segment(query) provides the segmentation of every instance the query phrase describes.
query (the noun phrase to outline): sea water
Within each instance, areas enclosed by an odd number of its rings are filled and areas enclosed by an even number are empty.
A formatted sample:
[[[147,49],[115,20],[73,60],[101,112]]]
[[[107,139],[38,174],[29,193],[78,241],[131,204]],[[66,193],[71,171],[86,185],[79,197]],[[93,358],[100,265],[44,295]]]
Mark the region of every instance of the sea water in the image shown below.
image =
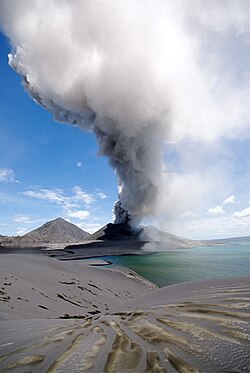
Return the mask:
[[[144,255],[105,256],[104,259],[110,260],[113,264],[130,268],[160,287],[176,283],[206,279],[245,276],[249,276],[249,246],[246,244],[239,244],[237,245],[228,245],[196,247],[192,248],[178,249],[170,251],[160,251],[156,253]]]

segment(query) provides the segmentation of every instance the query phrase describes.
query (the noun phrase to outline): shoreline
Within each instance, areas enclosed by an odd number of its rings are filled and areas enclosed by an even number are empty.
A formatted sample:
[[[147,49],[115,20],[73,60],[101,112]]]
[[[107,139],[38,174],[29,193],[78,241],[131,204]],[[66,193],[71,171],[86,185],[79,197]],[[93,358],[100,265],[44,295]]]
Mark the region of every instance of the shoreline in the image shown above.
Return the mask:
[[[109,256],[137,255],[151,255],[157,251],[150,252],[143,249],[145,242],[141,241],[102,241],[98,242],[96,241],[85,244],[67,246],[64,248],[57,248],[59,249],[44,247],[46,246],[34,247],[25,247],[21,248],[17,247],[0,247],[0,255],[5,254],[25,254],[41,255],[57,259],[61,261],[69,261],[102,257]]]
[[[73,261],[84,260],[100,258],[114,256],[114,257],[136,256],[144,256],[153,255],[158,253],[160,252],[156,251],[154,252],[143,252],[137,253],[133,252],[129,253],[118,253],[114,254],[114,253],[109,254],[104,254],[87,256],[83,255],[78,257],[72,257],[68,256],[66,257],[54,256],[50,256],[61,261]],[[106,260],[110,265],[115,263],[108,260]]]

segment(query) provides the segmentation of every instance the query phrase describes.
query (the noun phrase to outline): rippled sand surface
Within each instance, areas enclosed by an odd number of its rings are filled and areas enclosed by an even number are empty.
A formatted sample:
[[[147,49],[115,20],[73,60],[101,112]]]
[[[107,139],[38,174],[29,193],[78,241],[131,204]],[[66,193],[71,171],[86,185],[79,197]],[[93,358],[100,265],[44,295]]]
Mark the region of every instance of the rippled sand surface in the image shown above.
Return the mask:
[[[33,311],[33,317],[18,316],[14,311],[15,319],[11,319],[11,308],[9,312],[9,318],[0,322],[1,329],[0,358],[0,372],[89,372],[93,373],[158,372],[249,372],[249,286],[247,278],[236,278],[220,280],[212,280],[173,285],[160,289],[150,288],[150,284],[140,283],[140,278],[133,278],[134,273],[123,275],[109,272],[105,284],[97,283],[93,284],[99,287],[99,295],[104,291],[104,299],[106,292],[107,307],[100,307],[99,312],[89,313],[78,303],[81,299],[70,298],[70,291],[64,291],[64,297],[44,303],[44,308],[50,306],[50,311],[40,308],[37,316]],[[107,288],[108,277],[117,284],[112,289],[114,295],[109,298]],[[3,305],[10,304],[10,291],[5,290],[5,296],[1,293]],[[119,291],[124,297],[119,302],[111,301]],[[68,288],[75,286],[66,280],[60,286]],[[71,308],[66,315],[63,309],[64,305]],[[57,302],[61,305],[61,313],[58,315]],[[131,293],[130,299],[124,295],[127,290]],[[53,318],[52,312],[53,303],[56,311]],[[53,260],[54,271],[59,268]],[[97,293],[98,289],[92,286],[91,290]],[[18,307],[18,302],[12,304],[13,308]],[[80,286],[85,287],[84,277]],[[86,296],[93,297],[86,289]],[[92,275],[100,269],[91,270]],[[43,294],[52,297],[48,287],[48,294]],[[27,292],[27,300],[32,301]],[[20,279],[25,273],[19,273]],[[136,291],[132,292],[132,283]],[[86,266],[86,274],[90,275]],[[77,307],[79,313],[74,314]],[[10,285],[3,285],[5,289]],[[47,319],[46,312],[50,315]],[[107,269],[101,269],[102,273]]]

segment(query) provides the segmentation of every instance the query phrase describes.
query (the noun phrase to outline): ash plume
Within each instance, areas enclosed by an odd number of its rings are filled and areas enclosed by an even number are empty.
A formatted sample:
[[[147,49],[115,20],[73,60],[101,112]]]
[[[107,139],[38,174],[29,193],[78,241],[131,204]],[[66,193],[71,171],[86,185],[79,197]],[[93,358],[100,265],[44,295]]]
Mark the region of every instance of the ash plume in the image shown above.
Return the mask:
[[[245,35],[247,20],[246,1],[228,1],[226,6],[221,7],[215,2],[184,1],[142,0],[83,0],[68,1],[64,0],[0,0],[0,25],[11,41],[13,51],[9,56],[9,65],[23,77],[23,85],[33,99],[53,114],[55,121],[73,124],[83,130],[94,132],[98,140],[101,155],[107,156],[116,173],[119,187],[119,200],[114,206],[115,222],[129,222],[135,226],[146,216],[153,214],[159,209],[159,199],[164,193],[163,177],[165,170],[163,159],[164,143],[180,141],[185,138],[197,140],[213,141],[223,136],[233,136],[246,130],[247,108],[243,104],[246,85],[236,90],[229,73],[225,72],[222,88],[217,82],[224,73],[220,58],[215,65],[217,51],[212,51],[209,58],[204,58],[201,39],[206,40],[208,30],[221,36],[233,31],[239,36]],[[211,15],[216,5],[218,22]],[[235,111],[231,104],[233,99],[239,108]]]
[[[117,224],[123,223],[128,224],[130,221],[130,217],[128,211],[127,211],[123,208],[122,204],[119,199],[115,204],[114,207],[114,223]]]

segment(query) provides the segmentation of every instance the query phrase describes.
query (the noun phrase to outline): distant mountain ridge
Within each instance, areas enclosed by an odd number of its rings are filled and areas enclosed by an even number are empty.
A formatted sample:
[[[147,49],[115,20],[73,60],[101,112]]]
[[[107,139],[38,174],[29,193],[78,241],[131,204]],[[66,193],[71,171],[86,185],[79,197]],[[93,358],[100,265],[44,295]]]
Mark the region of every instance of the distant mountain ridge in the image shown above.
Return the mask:
[[[209,242],[223,244],[238,244],[240,243],[245,244],[249,244],[250,242],[250,236],[241,236],[237,237],[221,238],[209,240]],[[203,242],[208,242],[208,240],[204,240]]]
[[[241,238],[244,242],[249,243],[249,237],[241,237],[225,239],[209,240],[205,240],[197,241],[174,235],[160,230],[152,226],[133,228],[126,224],[116,224],[108,223],[92,235],[62,218],[58,218],[44,224],[40,227],[22,236],[13,237],[3,236],[0,235],[0,246],[5,247],[27,248],[31,247],[53,247],[60,244],[65,246],[79,244],[84,247],[91,246],[105,245],[105,242],[113,245],[118,244],[123,244],[136,245],[136,243],[151,242],[162,244],[167,248],[186,248],[198,246],[213,246],[217,244],[228,244],[238,242]]]
[[[185,248],[197,246],[201,246],[202,242],[196,240],[192,240],[166,232],[160,230],[154,227],[149,225],[143,229],[140,236],[142,240],[146,241],[162,243],[167,247],[170,248],[176,248],[180,247]]]
[[[13,247],[29,247],[44,246],[54,244],[75,243],[87,240],[91,235],[78,227],[74,224],[70,223],[62,218],[58,218],[51,221],[47,222],[40,227],[22,236],[18,237],[14,237],[0,236],[0,245],[4,246]]]
[[[113,224],[109,223],[90,236],[90,240],[105,241],[135,241],[154,242],[163,243],[166,247],[170,248],[187,247],[200,246],[203,244],[199,241],[193,240],[174,235],[160,230],[152,226],[149,226],[137,228],[132,228],[126,224]]]

